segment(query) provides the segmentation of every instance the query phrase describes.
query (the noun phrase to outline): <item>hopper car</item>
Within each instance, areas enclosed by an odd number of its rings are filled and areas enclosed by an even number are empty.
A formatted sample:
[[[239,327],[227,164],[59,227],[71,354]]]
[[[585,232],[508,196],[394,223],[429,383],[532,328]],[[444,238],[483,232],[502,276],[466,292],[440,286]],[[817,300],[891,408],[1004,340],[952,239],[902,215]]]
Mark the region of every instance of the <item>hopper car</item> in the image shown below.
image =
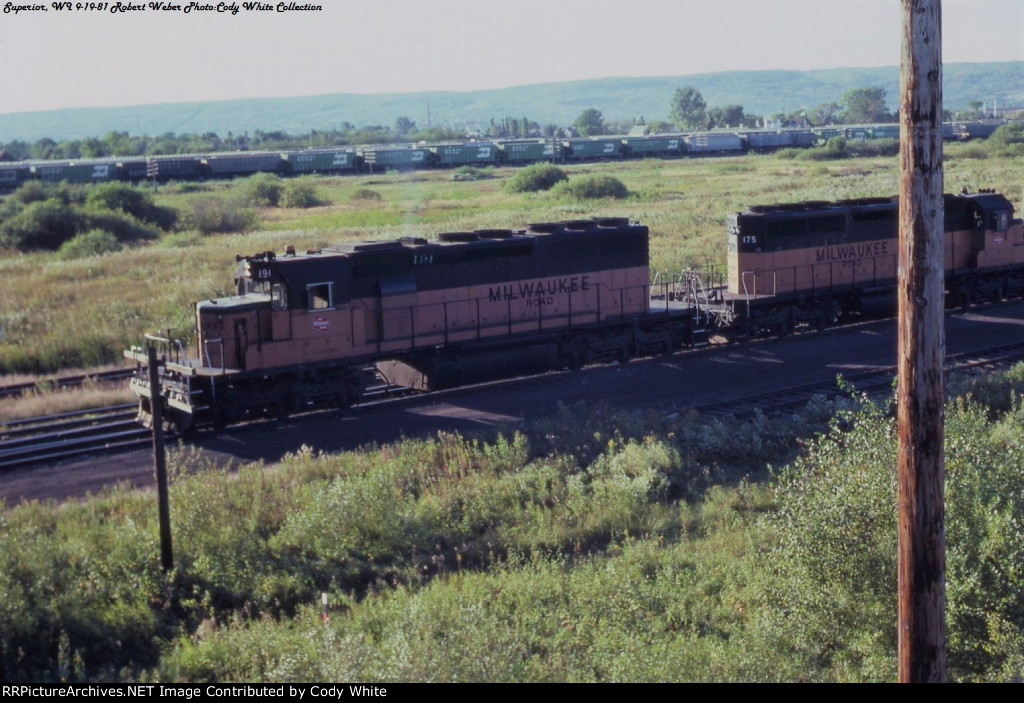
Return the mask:
[[[350,174],[396,170],[433,169],[463,166],[520,165],[542,162],[564,163],[645,158],[703,157],[772,151],[785,148],[812,148],[836,137],[859,140],[898,138],[898,124],[809,127],[805,128],[720,130],[680,134],[629,135],[558,139],[546,138],[477,140],[449,143],[345,146],[276,152],[243,152],[185,155],[162,155],[84,160],[46,161],[25,161],[0,164],[0,190],[13,190],[30,179],[49,182],[92,183],[111,181],[137,182],[148,178],[157,181],[242,177],[258,173],[273,173],[283,176],[312,173]],[[987,137],[1006,120],[943,124],[943,139],[958,140]]]

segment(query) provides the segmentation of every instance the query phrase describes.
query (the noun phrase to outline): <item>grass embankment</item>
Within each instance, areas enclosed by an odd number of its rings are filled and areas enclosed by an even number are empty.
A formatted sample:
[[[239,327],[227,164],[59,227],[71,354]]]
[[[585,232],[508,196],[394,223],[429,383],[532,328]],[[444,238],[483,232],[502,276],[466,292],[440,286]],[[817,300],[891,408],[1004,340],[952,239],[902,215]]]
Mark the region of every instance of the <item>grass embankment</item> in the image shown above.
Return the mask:
[[[120,487],[81,504],[0,506],[0,668],[6,681],[106,680],[215,681],[403,680],[416,681],[893,680],[896,672],[896,501],[894,420],[879,408],[848,401],[837,407],[822,402],[790,420],[726,423],[617,413],[605,408],[567,408],[518,432],[482,441],[449,435],[328,456],[300,452],[275,467],[249,466],[235,473],[210,469],[186,453],[172,458],[171,504],[177,568],[167,577],[159,572],[155,497]],[[948,597],[950,676],[958,680],[1011,680],[1024,674],[1024,473],[1023,405],[1024,366],[1008,375],[957,384],[973,398],[953,401],[947,409]],[[320,592],[330,593],[330,623],[320,623]]]
[[[576,200],[563,193],[506,193],[502,185],[516,169],[493,169],[472,180],[453,180],[450,171],[313,179],[318,206],[291,208],[253,204],[262,192],[246,179],[230,182],[162,186],[153,198],[157,205],[178,211],[178,231],[103,255],[67,260],[52,252],[8,253],[0,258],[0,373],[48,373],[69,366],[87,367],[119,361],[121,349],[140,341],[144,333],[191,324],[189,305],[196,300],[231,293],[235,255],[285,247],[312,248],[353,239],[384,239],[413,234],[430,235],[445,231],[518,226],[531,222],[602,215],[633,217],[650,226],[652,269],[667,271],[725,263],[725,215],[757,203],[846,198],[891,194],[897,191],[896,157],[851,158],[824,162],[797,161],[776,156],[748,156],[716,159],[660,160],[566,166],[570,181],[589,175],[610,175],[623,182],[629,193],[625,199]],[[949,148],[945,165],[947,189],[992,187],[1014,199],[1024,181],[1024,163],[1020,159],[990,158],[960,157],[969,146]],[[189,224],[212,231],[224,223],[257,228],[247,233],[204,234]]]

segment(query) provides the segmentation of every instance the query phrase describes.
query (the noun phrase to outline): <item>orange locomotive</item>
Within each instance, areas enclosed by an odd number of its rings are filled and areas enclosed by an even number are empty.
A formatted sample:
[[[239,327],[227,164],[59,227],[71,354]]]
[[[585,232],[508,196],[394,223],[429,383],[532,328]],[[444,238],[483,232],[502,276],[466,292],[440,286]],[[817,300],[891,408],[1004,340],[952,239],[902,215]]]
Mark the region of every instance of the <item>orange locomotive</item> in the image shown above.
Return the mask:
[[[177,430],[354,402],[382,374],[388,382],[427,390],[502,376],[667,350],[689,343],[707,315],[665,293],[652,306],[648,264],[648,229],[623,217],[536,224],[522,230],[487,230],[443,234],[435,241],[411,237],[395,241],[355,244],[297,254],[291,247],[280,257],[270,251],[238,258],[237,296],[196,303],[197,358],[186,358],[184,341],[150,338],[162,348],[159,371],[164,413]],[[140,364],[131,386],[140,399],[140,416],[145,422],[151,413],[146,353],[135,347],[124,354]]]
[[[725,321],[737,331],[786,333],[799,323],[821,326],[850,313],[877,314],[894,309],[898,261],[898,197],[840,201],[832,203],[812,202],[754,207],[729,216],[728,231],[727,295],[731,313]],[[1013,218],[1014,206],[1001,194],[985,191],[944,196],[946,292],[954,304],[964,304],[980,298],[993,298],[1024,292],[1024,245],[1021,220]]]

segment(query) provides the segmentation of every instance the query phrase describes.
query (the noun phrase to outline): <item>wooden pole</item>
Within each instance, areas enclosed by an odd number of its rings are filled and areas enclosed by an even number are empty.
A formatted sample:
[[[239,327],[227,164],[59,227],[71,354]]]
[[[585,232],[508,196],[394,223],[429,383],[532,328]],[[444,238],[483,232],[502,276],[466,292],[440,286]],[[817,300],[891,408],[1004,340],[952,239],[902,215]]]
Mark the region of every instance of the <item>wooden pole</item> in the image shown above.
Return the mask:
[[[944,340],[944,286],[941,17],[940,0],[902,0],[903,20],[900,91],[900,158],[898,326],[899,539],[898,581],[899,677],[900,682],[940,682],[945,680],[945,586],[943,378]]]
[[[162,413],[162,407],[156,349],[151,344],[148,348],[148,363],[150,390],[150,404],[152,417],[153,451],[158,493],[158,509],[162,567],[165,572],[173,569],[173,558],[169,509],[168,482],[166,468]]]

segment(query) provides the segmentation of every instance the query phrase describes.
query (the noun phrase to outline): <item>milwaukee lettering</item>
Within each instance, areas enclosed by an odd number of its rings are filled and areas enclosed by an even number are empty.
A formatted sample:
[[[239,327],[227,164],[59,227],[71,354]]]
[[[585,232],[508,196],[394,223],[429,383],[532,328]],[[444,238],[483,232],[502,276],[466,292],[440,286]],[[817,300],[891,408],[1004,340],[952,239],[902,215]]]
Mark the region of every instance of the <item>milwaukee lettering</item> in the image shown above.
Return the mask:
[[[889,240],[863,243],[823,247],[816,250],[816,263],[821,263],[889,255],[888,248]]]
[[[495,302],[506,300],[544,298],[558,294],[567,294],[590,290],[589,275],[533,281],[524,281],[489,288],[489,302]]]

